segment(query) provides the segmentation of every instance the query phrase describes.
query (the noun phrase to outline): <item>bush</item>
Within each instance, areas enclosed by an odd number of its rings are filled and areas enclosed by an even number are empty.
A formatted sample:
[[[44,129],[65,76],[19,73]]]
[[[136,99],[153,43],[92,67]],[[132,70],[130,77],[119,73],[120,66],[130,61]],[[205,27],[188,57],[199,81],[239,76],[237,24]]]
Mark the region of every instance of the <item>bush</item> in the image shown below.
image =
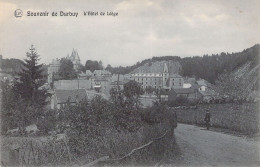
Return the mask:
[[[56,126],[56,114],[55,110],[49,110],[43,114],[39,119],[37,123],[37,126],[41,133],[39,134],[48,134],[48,132],[55,130]]]
[[[170,107],[179,106],[189,106],[198,104],[200,102],[197,100],[190,100],[186,97],[182,96],[177,96],[179,97],[176,97],[175,101],[172,101],[168,102],[168,104]]]
[[[92,161],[108,154],[112,158],[117,158],[128,153],[133,149],[149,142],[153,137],[157,137],[163,134],[167,130],[173,133],[176,121],[172,121],[174,117],[169,110],[167,110],[166,106],[158,104],[148,109],[142,111],[140,110],[125,108],[121,106],[119,107],[108,101],[100,97],[96,97],[90,102],[81,102],[75,106],[68,105],[59,112],[60,117],[58,118],[60,127],[63,127],[68,137],[68,143],[71,153],[77,157],[88,157],[88,162]],[[132,156],[128,159],[122,162],[117,163],[140,163],[142,159],[147,159],[146,163],[153,162],[151,155],[159,156],[164,148],[166,148],[161,145],[173,140],[170,138],[160,144],[159,143],[161,150],[157,144],[157,146],[151,146],[151,152],[148,154],[141,151]],[[66,118],[62,116],[66,114]],[[160,150],[160,152],[154,152]]]

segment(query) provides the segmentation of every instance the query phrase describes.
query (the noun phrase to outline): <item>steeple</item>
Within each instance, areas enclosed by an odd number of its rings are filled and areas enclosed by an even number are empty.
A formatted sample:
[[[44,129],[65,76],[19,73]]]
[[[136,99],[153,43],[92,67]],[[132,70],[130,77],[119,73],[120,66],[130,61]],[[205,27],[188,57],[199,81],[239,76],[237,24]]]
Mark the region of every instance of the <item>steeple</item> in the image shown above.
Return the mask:
[[[168,73],[168,68],[165,62],[164,66],[163,73]]]
[[[71,54],[71,59],[74,60],[80,60],[77,50],[76,51],[73,47],[73,50]]]

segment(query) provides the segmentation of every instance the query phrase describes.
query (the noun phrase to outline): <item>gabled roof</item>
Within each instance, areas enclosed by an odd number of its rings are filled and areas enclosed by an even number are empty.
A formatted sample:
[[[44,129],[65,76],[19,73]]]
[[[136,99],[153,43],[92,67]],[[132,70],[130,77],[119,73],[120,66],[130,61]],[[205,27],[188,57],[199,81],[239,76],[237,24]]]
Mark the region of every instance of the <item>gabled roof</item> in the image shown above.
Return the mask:
[[[170,76],[170,78],[181,78],[183,77],[178,74],[175,74],[171,73]]]
[[[174,92],[178,94],[190,94],[195,93],[196,90],[192,88],[182,88],[178,89],[173,89]]]
[[[96,81],[98,82],[99,81],[108,81],[108,79],[106,77],[102,76],[93,76],[90,78],[92,78]]]
[[[72,103],[76,103],[74,102],[80,101],[85,98],[87,98],[86,90],[84,89],[79,89],[67,90],[61,89],[57,89],[56,88],[55,93],[57,99],[57,103],[65,103],[69,100]]]
[[[199,86],[209,86],[209,84],[206,80],[202,79],[200,80],[198,80],[197,83]]]
[[[200,91],[200,93],[204,96],[218,96],[219,94],[213,90],[209,89],[205,90],[207,91]]]
[[[114,81],[110,83],[112,84],[110,85],[118,85],[116,84],[120,85],[124,85],[126,83],[123,81]]]
[[[92,75],[92,72],[90,70],[86,70],[86,75]]]
[[[101,75],[111,75],[111,72],[110,72],[106,70],[96,70],[92,73],[94,74]]]

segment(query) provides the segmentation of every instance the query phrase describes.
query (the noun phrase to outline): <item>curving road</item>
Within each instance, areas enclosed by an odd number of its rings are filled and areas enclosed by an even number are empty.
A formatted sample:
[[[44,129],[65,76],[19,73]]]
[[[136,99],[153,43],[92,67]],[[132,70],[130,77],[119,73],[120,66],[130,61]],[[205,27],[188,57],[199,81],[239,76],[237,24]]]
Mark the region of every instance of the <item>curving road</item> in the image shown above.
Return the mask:
[[[220,132],[208,131],[201,127],[197,127],[192,125],[179,124],[175,131],[175,135],[177,144],[173,149],[175,153],[166,163],[170,165],[193,166],[260,166],[259,145],[259,140],[225,134]]]

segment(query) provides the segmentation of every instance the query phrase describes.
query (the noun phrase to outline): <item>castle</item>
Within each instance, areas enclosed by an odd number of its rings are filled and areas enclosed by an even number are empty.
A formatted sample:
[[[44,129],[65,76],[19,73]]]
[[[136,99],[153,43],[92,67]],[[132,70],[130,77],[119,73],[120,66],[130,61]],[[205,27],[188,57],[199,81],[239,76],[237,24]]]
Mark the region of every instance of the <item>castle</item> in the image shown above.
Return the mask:
[[[54,59],[53,59],[48,68],[48,83],[51,83],[53,80],[54,73],[57,73],[59,70],[61,63],[60,64],[60,59],[56,59],[58,58]],[[71,60],[73,64],[73,68],[77,71],[78,71],[80,64],[80,60],[77,50],[73,49],[71,55],[67,55],[66,59],[67,59]]]

